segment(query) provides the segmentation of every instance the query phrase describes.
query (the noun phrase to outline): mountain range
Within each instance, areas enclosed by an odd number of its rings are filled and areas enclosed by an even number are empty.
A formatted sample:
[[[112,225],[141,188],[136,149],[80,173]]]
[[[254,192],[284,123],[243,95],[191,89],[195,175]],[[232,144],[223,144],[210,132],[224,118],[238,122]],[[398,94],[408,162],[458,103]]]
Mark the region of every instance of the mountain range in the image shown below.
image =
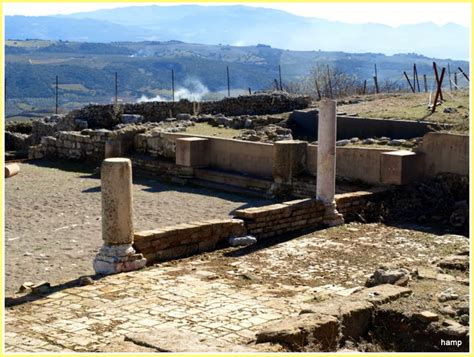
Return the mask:
[[[260,44],[290,50],[303,50],[340,51],[356,53],[370,52],[387,54],[404,53],[415,53],[431,57],[458,59],[469,59],[469,29],[460,25],[450,24],[439,26],[433,23],[424,23],[394,27],[378,24],[350,24],[294,15],[280,10],[242,6],[201,6],[197,5],[159,6],[152,5],[110,9],[64,15],[32,17],[24,16],[5,16],[5,31],[6,39],[39,39],[90,42],[149,41],[167,41],[174,40],[186,42],[214,45],[249,46]]]

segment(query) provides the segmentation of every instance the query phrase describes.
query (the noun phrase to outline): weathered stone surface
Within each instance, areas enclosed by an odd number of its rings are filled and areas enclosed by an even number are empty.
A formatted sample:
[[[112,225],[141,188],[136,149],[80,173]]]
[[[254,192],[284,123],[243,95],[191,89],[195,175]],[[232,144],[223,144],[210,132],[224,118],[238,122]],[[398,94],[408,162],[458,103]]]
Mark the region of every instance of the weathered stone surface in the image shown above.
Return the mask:
[[[111,158],[103,161],[101,169],[101,184],[102,206],[102,235],[103,239],[106,244],[129,244],[133,242],[133,222],[132,199],[132,181],[131,160],[123,158]]]
[[[376,305],[384,304],[391,301],[395,300],[401,297],[410,295],[412,292],[412,290],[408,288],[393,285],[389,284],[383,284],[363,290],[352,295],[355,299],[356,298],[364,299]]]
[[[435,280],[437,277],[438,273],[435,269],[428,267],[418,267],[417,269],[417,273],[416,275],[418,279],[431,279]]]
[[[125,335],[125,341],[130,341],[138,345],[154,349],[160,352],[193,353],[194,352],[208,353],[217,352],[257,352],[253,349],[245,346],[231,344],[222,340],[209,338],[205,338],[195,333],[180,331],[173,328],[156,328],[143,332]]]
[[[126,260],[118,262],[108,261],[104,260],[104,257],[96,256],[93,263],[93,267],[96,273],[99,274],[107,275],[136,270],[140,269],[146,266],[146,260],[142,254],[137,254],[130,257],[130,260]]]
[[[439,316],[436,314],[430,311],[424,311],[417,313],[413,314],[413,316],[422,322],[427,323],[428,323],[439,320]]]
[[[371,287],[383,284],[391,284],[403,286],[406,286],[408,282],[409,271],[403,268],[397,269],[391,269],[379,268],[369,277],[366,283],[366,287]]]
[[[307,143],[302,141],[286,140],[274,142],[273,151],[273,176],[276,183],[291,183],[292,177],[301,174],[306,166],[306,153]]]
[[[327,314],[339,319],[341,326],[342,339],[351,339],[356,340],[366,333],[368,330],[372,311],[374,310],[374,305],[366,300],[358,300],[351,298],[336,298],[316,304],[308,304],[307,311],[312,313]]]
[[[439,302],[444,302],[452,300],[457,300],[459,297],[459,295],[455,292],[453,288],[448,288],[437,295],[437,298]]]
[[[440,330],[443,333],[454,338],[461,338],[467,335],[469,331],[468,327],[464,326],[457,322],[453,320],[446,320],[442,322],[442,324]]]
[[[106,345],[98,349],[98,352],[115,353],[134,353],[132,352],[141,353],[154,353],[159,352],[157,349],[149,347],[142,346],[134,343],[130,341],[124,341],[123,338],[116,338],[111,341]]]
[[[278,343],[289,346],[293,351],[302,351],[306,345],[310,344],[321,351],[334,351],[337,347],[339,339],[339,320],[333,316],[319,313],[309,313],[285,320],[279,322],[258,333],[257,334],[257,343],[270,342]]]
[[[437,265],[442,268],[447,269],[460,270],[464,271],[468,269],[469,267],[469,256],[467,255],[452,255],[446,257],[440,261]]]

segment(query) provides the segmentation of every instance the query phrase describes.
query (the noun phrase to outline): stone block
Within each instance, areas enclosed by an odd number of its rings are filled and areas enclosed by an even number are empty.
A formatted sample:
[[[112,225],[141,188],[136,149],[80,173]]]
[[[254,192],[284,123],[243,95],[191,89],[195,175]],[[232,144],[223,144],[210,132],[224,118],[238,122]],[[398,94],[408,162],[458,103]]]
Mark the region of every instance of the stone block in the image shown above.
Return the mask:
[[[122,141],[117,139],[110,139],[105,142],[105,158],[121,157],[124,153],[123,150]]]
[[[295,351],[301,351],[310,343],[320,351],[333,351],[337,348],[339,339],[339,322],[336,317],[329,315],[317,313],[310,313],[280,321],[258,333],[256,343],[263,343],[267,342],[278,343],[289,346]]]
[[[382,153],[380,157],[381,163],[381,182],[387,184],[402,185],[407,184],[413,181],[421,178],[424,174],[424,155],[420,153],[416,153],[411,151],[401,150],[397,151],[394,151]]]
[[[208,146],[209,148],[209,140],[204,138],[190,137],[180,138],[176,139],[176,164],[181,166],[192,167],[206,167],[209,163]]]
[[[284,140],[275,142],[273,156],[273,167],[272,171],[275,182],[280,183],[290,183],[293,176],[297,176],[306,170],[306,154],[307,142],[294,140]]]
[[[120,245],[106,245],[102,246],[99,252],[96,256],[93,262],[93,267],[96,273],[106,275],[135,270],[143,268],[146,264],[146,260],[142,254],[137,254],[131,244],[124,244]]]
[[[372,312],[374,309],[374,305],[366,300],[357,300],[350,298],[337,298],[312,305],[308,305],[307,310],[313,313],[327,314],[339,319],[341,326],[342,337],[345,339],[357,340],[361,336],[365,335],[369,328]]]

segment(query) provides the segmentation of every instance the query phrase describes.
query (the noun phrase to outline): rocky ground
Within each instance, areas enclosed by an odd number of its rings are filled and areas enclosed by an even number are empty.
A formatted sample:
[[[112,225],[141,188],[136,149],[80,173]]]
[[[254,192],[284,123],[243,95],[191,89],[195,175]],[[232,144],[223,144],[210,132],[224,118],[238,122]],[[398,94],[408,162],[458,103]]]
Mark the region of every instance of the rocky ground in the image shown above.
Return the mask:
[[[196,338],[230,344],[241,351],[298,351],[339,350],[347,352],[370,351],[413,350],[417,346],[414,340],[406,341],[406,335],[420,338],[422,350],[440,350],[438,337],[448,335],[466,342],[469,288],[468,261],[464,255],[469,245],[464,236],[429,233],[429,226],[407,228],[378,224],[352,224],[323,230],[292,239],[259,243],[246,248],[235,247],[156,265],[145,270],[111,276],[95,281],[93,285],[66,289],[53,287],[46,295],[25,295],[33,302],[23,303],[22,297],[7,300],[6,317],[6,349],[14,352],[62,351],[155,352],[166,345],[174,352],[184,348],[199,350],[203,345],[181,346],[177,341],[171,345],[160,337],[160,332],[175,333],[193,342]],[[329,335],[326,326],[336,322],[336,318],[328,316],[339,302],[360,317],[347,332],[370,330],[358,339],[339,340],[337,330]],[[378,269],[382,271],[380,276],[404,287],[390,289],[377,287],[364,289],[367,279]],[[306,337],[302,340],[299,331],[312,331],[315,342],[324,333],[332,342],[330,346],[322,346]],[[433,331],[438,340],[433,341],[419,331]],[[398,337],[405,344],[396,346],[394,342]],[[384,340],[388,331],[397,335]],[[287,328],[301,325],[303,329]],[[466,350],[466,343],[460,350]]]
[[[20,163],[20,174],[5,180],[5,259],[6,293],[10,295],[17,291],[22,283],[29,281],[34,282],[45,280],[53,284],[62,283],[80,276],[93,273],[92,259],[101,245],[100,179],[92,174],[95,168],[77,164],[55,163],[42,161],[35,164]],[[268,203],[264,200],[245,198],[239,196],[202,189],[171,185],[151,180],[137,179],[134,186],[134,221],[136,230],[143,230],[208,218],[225,218],[235,209]]]

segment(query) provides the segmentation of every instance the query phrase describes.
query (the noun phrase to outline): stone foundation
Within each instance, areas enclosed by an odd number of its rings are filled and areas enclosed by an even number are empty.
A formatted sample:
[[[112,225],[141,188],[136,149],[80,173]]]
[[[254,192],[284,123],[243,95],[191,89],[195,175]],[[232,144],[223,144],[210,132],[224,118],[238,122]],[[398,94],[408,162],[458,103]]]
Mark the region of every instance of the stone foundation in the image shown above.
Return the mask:
[[[134,246],[138,252],[142,253],[147,260],[147,264],[151,264],[163,261],[180,258],[196,254],[202,252],[214,250],[219,247],[225,246],[229,237],[238,237],[246,235],[246,229],[242,220],[234,219],[221,220],[217,219],[197,222],[186,223],[154,230],[135,232],[134,239]]]

